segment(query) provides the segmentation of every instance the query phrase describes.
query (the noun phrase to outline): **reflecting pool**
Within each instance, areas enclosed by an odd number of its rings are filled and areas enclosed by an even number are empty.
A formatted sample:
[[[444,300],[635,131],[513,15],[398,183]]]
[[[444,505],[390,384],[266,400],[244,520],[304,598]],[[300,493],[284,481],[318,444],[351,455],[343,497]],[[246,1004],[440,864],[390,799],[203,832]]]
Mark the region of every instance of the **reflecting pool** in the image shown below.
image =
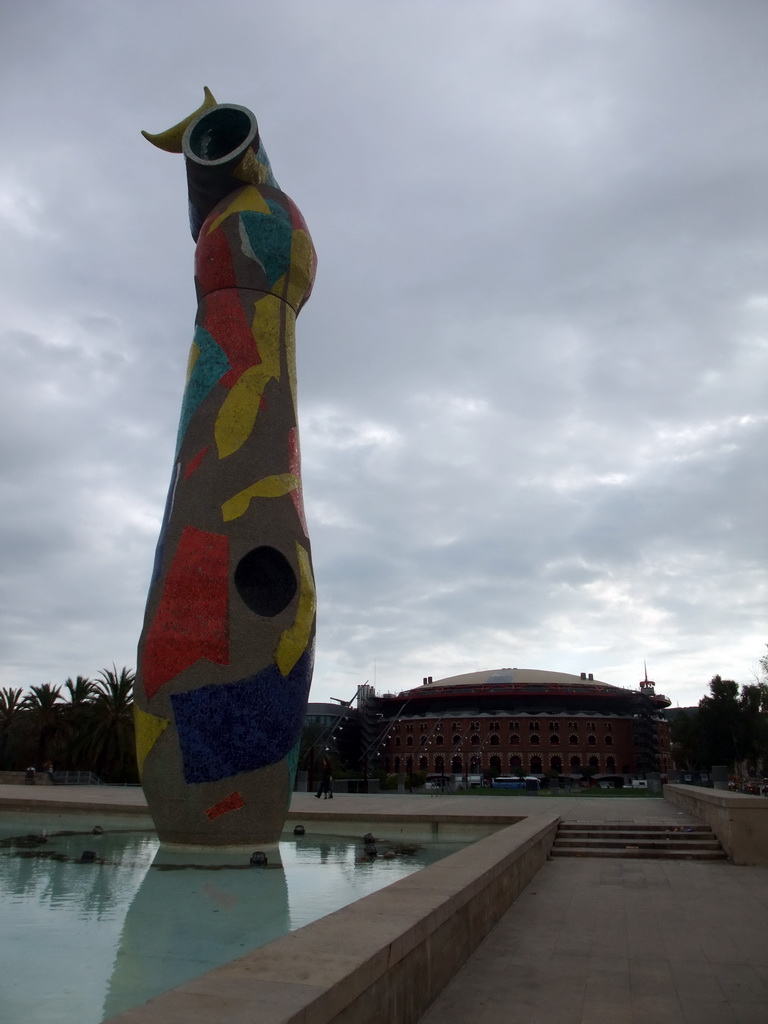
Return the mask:
[[[1,1024],[93,1024],[182,983],[346,905],[465,846],[467,841],[403,841],[397,825],[380,827],[375,837],[380,854],[392,844],[398,855],[365,859],[362,841],[349,823],[337,827],[349,835],[311,834],[293,836],[291,823],[278,845],[281,862],[251,868],[248,854],[217,851],[171,851],[161,848],[149,820],[114,815],[0,814],[0,958],[4,968],[0,991]]]

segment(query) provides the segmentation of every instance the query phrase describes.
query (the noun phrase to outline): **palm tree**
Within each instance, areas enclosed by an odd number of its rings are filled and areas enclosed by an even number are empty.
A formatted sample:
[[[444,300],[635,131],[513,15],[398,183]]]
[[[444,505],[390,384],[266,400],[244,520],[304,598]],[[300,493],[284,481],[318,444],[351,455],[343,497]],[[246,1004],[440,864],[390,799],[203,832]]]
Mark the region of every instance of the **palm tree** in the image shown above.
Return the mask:
[[[0,769],[3,765],[9,738],[12,731],[17,724],[23,707],[24,695],[22,688],[4,687],[0,689]]]
[[[91,679],[78,675],[73,683],[71,677],[65,681],[64,687],[70,697],[62,711],[67,730],[67,745],[64,755],[65,767],[75,769],[83,768],[91,738],[90,719],[95,697],[98,692],[97,684]]]
[[[138,777],[135,758],[135,733],[133,715],[133,688],[135,673],[124,666],[119,674],[114,663],[112,669],[103,669],[99,674],[101,678],[96,681],[96,692],[92,707],[90,750],[94,772],[101,777],[106,772],[125,781],[127,776],[131,781],[137,781]]]
[[[28,713],[29,719],[37,734],[37,763],[38,767],[44,763],[54,742],[63,732],[64,723],[62,709],[61,687],[47,683],[37,686],[31,686],[23,701],[23,708]]]
[[[97,685],[94,681],[82,676],[78,675],[73,683],[71,677],[66,680],[64,686],[69,694],[69,702],[71,706],[78,706],[91,703],[97,691]]]

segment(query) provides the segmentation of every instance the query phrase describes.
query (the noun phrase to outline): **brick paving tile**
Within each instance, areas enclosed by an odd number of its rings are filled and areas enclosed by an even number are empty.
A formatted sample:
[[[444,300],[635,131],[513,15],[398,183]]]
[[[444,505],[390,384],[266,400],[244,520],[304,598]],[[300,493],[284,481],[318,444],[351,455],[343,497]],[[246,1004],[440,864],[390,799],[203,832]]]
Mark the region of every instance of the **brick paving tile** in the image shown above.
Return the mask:
[[[730,1003],[730,1007],[733,1013],[736,1024],[764,1024],[768,1018],[768,1011],[765,1005],[753,1003]]]
[[[686,1024],[737,1024],[737,1019],[730,1005],[722,1000],[687,999],[681,1002]]]
[[[635,1024],[631,1005],[600,1001],[593,1003],[585,1000],[580,1024]]]

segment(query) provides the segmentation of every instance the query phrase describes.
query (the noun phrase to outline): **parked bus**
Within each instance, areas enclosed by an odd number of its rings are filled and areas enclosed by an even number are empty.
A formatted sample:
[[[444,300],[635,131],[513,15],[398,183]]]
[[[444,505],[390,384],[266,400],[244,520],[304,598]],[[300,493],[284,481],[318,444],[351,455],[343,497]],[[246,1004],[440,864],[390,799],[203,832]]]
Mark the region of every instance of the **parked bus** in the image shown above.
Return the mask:
[[[540,786],[540,780],[534,776],[527,776],[523,777],[517,776],[507,776],[499,775],[492,782],[493,788],[499,788],[515,790],[523,790],[538,789]]]

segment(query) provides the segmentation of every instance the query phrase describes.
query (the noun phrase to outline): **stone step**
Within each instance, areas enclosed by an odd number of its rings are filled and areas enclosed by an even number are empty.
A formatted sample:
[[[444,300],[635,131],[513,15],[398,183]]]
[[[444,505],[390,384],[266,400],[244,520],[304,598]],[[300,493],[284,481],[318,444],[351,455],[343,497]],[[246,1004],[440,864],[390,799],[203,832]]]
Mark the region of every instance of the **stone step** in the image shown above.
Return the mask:
[[[571,823],[560,823],[551,853],[552,856],[689,859],[710,860],[728,859],[711,828],[705,824],[682,825],[613,823]]]
[[[557,831],[558,838],[567,839],[586,839],[609,842],[614,841],[677,841],[688,843],[716,841],[716,835],[711,831],[693,833],[673,832],[648,832],[630,829],[606,833],[595,830],[586,829],[582,830]]]
[[[688,839],[681,838],[667,839],[662,838],[656,839],[634,837],[616,838],[608,839],[588,836],[568,838],[558,836],[555,840],[554,846],[559,849],[570,848],[629,849],[637,848],[646,849],[689,849],[716,850],[720,849],[720,845],[716,838],[706,839],[692,837]]]
[[[598,832],[623,832],[627,831],[642,832],[678,833],[682,834],[699,833],[712,833],[711,827],[705,824],[676,825],[633,823],[620,823],[611,824],[583,822],[584,823],[560,822],[559,831],[568,832],[588,830]]]
[[[563,849],[553,847],[550,853],[550,857],[589,857],[635,859],[656,859],[715,860],[727,860],[724,850],[700,850],[696,849],[676,850],[641,849],[625,848],[621,849],[576,847]]]

